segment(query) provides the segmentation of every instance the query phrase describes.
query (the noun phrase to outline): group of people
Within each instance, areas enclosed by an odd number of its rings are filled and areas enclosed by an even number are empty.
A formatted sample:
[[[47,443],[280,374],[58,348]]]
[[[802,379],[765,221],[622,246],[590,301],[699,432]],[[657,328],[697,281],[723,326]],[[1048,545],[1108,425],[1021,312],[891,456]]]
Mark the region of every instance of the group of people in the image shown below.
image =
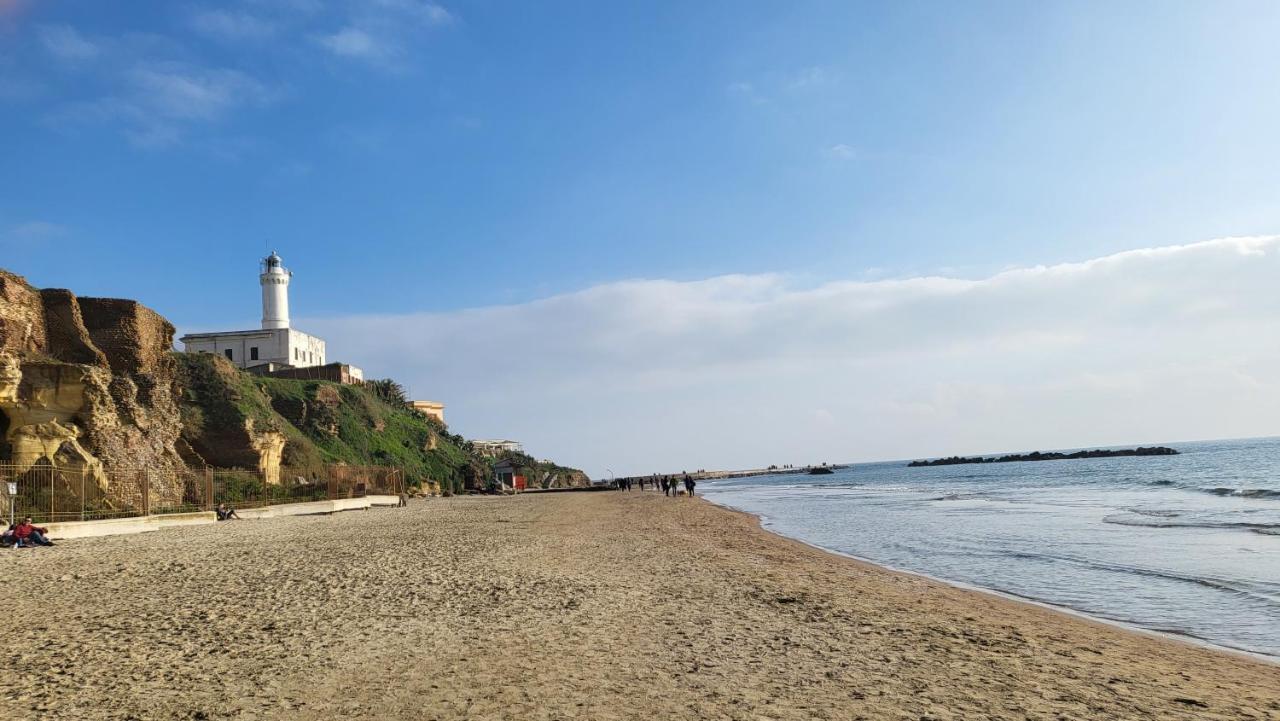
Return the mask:
[[[662,476],[654,475],[650,477],[641,477],[637,479],[628,478],[618,479],[616,483],[619,490],[631,491],[633,482],[638,482],[641,491],[645,491],[647,483],[652,483],[655,490],[661,489],[666,496],[674,497],[679,495],[679,487],[682,482],[687,496],[695,496],[696,481],[686,472],[682,479],[675,476]]]
[[[47,528],[35,526],[31,517],[25,517],[22,521],[13,524],[0,535],[0,545],[9,546],[16,548],[39,546],[53,546],[54,544],[47,536],[48,532]]]

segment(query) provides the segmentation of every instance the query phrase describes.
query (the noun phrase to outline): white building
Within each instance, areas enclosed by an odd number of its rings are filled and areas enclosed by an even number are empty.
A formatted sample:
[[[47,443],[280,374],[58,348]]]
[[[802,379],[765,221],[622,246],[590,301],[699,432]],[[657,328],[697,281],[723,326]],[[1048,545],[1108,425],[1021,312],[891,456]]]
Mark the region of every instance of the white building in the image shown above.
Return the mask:
[[[523,453],[522,443],[516,441],[503,439],[495,439],[491,440],[472,440],[473,447],[480,453],[489,456],[495,456],[503,452],[514,452]]]
[[[326,365],[326,349],[324,340],[291,328],[289,322],[288,288],[292,274],[283,266],[281,257],[274,252],[261,262],[260,280],[263,310],[261,329],[255,330],[188,334],[181,338],[186,353],[219,353],[242,369],[271,363],[274,367],[301,368]]]

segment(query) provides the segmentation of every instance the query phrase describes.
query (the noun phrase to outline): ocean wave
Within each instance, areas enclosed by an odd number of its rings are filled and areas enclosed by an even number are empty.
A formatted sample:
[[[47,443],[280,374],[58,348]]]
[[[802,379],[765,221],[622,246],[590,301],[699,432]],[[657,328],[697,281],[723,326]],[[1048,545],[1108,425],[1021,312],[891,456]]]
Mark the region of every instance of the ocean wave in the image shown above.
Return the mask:
[[[1129,508],[1128,512],[1144,516],[1160,518],[1174,518],[1182,515],[1182,512],[1173,510],[1153,509]]]
[[[1122,514],[1114,514],[1103,518],[1103,522],[1112,524],[1153,528],[1199,528],[1253,530],[1265,533],[1280,531],[1280,524],[1237,521],[1219,521],[1191,518],[1183,520],[1174,520],[1178,516],[1155,516],[1151,514],[1140,514],[1136,512],[1127,512]]]
[[[1205,487],[1190,485],[1184,485],[1168,479],[1157,479],[1146,483],[1147,486],[1164,487],[1175,487],[1218,496],[1231,497],[1273,499],[1280,499],[1280,489],[1266,488],[1245,488],[1222,486]]]
[[[1243,488],[1213,487],[1197,489],[1214,495],[1248,498],[1280,499],[1280,490],[1275,489],[1253,488]]]
[[[929,499],[935,501],[949,501],[972,500],[987,500],[987,494],[975,493],[952,493]]]
[[[1103,570],[1192,584],[1246,597],[1272,605],[1280,606],[1280,585],[1264,582],[1250,582],[1207,576],[1183,574],[1165,570],[1055,554],[1030,551],[1014,551],[1006,554],[1015,558],[1065,563]],[[1280,531],[1280,525],[1269,527],[1276,531]]]

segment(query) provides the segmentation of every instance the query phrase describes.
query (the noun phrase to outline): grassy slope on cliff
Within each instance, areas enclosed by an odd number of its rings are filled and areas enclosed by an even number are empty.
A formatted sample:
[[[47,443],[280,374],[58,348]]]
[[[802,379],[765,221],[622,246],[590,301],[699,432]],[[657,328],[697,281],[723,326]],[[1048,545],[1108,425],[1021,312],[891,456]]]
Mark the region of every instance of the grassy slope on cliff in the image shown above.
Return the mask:
[[[259,377],[243,372],[221,357],[205,354],[177,354],[182,377],[184,438],[213,464],[220,465],[212,456],[236,457],[236,444],[244,445],[244,422],[251,419],[256,430],[277,430],[286,436],[283,465],[303,469],[314,468],[324,463],[344,463],[356,465],[390,465],[402,468],[409,483],[437,482],[443,490],[457,491],[485,486],[490,476],[490,462],[475,452],[465,438],[449,433],[442,423],[406,408],[383,401],[370,388],[319,381]],[[560,474],[562,478],[586,478],[581,472],[525,457],[530,468]],[[530,482],[535,482],[534,470],[529,470]]]
[[[176,354],[181,391],[180,408],[183,427],[182,438],[211,465],[253,467],[256,463],[256,453],[248,445],[249,440],[245,430],[248,420],[256,431],[278,431],[286,436],[285,464],[302,467],[317,467],[324,462],[323,457],[303,433],[279,416],[272,407],[271,400],[254,383],[254,377],[241,371],[229,362],[212,354]]]

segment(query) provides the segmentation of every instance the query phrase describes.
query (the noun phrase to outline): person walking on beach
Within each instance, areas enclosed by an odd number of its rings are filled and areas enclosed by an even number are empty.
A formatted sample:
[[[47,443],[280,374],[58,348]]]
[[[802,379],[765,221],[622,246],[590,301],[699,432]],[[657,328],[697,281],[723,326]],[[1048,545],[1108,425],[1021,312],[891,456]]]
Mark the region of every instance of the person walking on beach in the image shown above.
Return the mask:
[[[683,479],[684,485],[688,496],[692,497],[695,495],[694,490],[696,483],[691,476],[686,473]]]
[[[669,495],[669,484],[667,479],[664,475],[660,480],[662,490],[665,496]]]

